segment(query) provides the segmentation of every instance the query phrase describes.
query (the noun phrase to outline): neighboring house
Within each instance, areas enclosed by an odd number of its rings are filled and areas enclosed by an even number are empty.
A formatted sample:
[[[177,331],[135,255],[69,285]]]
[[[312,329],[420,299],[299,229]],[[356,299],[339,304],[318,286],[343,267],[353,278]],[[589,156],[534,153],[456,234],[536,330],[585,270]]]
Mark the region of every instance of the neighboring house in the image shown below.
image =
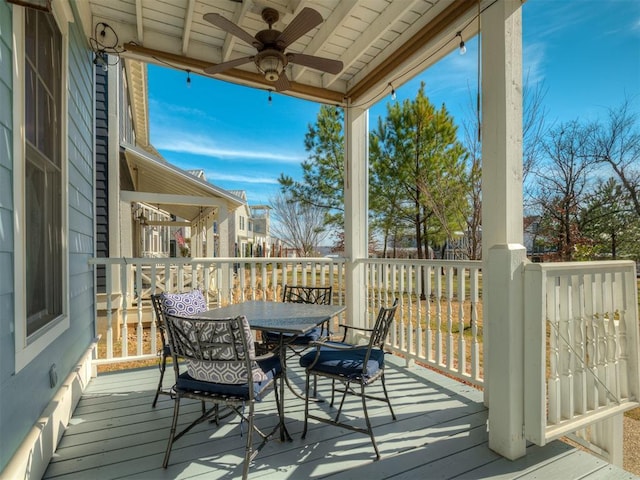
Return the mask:
[[[229,240],[230,244],[235,245],[233,256],[240,257],[266,257],[273,256],[270,233],[269,206],[264,205],[248,206],[246,193],[243,189],[230,192],[243,200],[242,206],[236,210],[230,222]]]
[[[168,163],[149,142],[147,91],[147,67],[144,63],[127,58],[106,71],[97,68],[96,81],[103,86],[105,101],[98,95],[95,112],[102,127],[97,138],[96,162],[108,186],[98,189],[98,200],[106,206],[97,212],[97,223],[106,227],[98,230],[99,256],[145,257],[150,256],[227,256],[231,253],[225,236],[219,237],[214,231],[214,222],[218,232],[228,229],[228,219],[243,202],[230,192],[206,182],[203,171],[188,172]]]

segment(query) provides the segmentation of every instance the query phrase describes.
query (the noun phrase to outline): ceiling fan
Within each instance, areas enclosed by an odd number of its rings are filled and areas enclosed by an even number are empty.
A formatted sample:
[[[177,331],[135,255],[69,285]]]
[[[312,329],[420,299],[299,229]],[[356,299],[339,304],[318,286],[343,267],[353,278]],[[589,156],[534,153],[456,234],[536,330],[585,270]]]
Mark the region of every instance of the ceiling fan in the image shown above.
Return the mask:
[[[203,18],[215,26],[237,37],[257,49],[257,53],[252,56],[235,59],[205,68],[204,72],[211,75],[223,72],[231,68],[248,63],[253,61],[266,80],[273,83],[276,91],[285,91],[291,86],[284,70],[288,63],[291,63],[337,75],[344,67],[341,61],[298,53],[285,52],[286,48],[323,21],[321,14],[312,8],[304,7],[282,32],[274,29],[271,26],[279,20],[279,14],[277,10],[268,7],[263,9],[261,16],[268,25],[268,29],[262,30],[256,33],[255,38],[243,29],[218,13],[206,13]]]

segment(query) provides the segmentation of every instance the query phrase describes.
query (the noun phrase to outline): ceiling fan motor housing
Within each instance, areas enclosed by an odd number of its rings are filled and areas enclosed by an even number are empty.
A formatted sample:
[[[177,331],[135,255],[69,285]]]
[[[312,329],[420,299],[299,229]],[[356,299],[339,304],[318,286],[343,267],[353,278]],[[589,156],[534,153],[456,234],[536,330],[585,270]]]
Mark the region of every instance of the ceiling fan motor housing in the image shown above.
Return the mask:
[[[270,82],[274,82],[278,80],[288,62],[287,57],[281,52],[275,49],[265,49],[257,54],[255,58],[255,63],[260,72],[263,73],[265,79]]]

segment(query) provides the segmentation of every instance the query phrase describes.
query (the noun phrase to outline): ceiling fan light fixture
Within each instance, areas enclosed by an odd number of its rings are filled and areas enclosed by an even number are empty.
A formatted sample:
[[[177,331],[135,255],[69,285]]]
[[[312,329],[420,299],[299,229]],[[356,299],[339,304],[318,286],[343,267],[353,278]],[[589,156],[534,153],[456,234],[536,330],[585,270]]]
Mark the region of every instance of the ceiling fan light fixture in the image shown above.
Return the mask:
[[[276,50],[270,49],[261,52],[256,56],[255,63],[258,69],[264,76],[267,81],[272,82],[276,82],[280,77],[287,63],[286,57],[280,52]]]

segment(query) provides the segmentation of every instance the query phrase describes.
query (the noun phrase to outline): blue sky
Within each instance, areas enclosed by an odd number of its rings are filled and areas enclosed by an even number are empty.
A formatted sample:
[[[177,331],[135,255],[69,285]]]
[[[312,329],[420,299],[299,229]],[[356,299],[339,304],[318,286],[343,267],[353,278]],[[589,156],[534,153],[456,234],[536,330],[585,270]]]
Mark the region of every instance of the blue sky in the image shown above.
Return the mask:
[[[317,116],[320,105],[274,93],[272,103],[268,103],[268,92],[236,86],[222,81],[191,75],[191,85],[187,89],[186,72],[149,65],[149,107],[151,142],[168,161],[183,169],[203,169],[209,182],[229,190],[246,190],[249,204],[264,204],[279,191],[277,179],[282,172],[299,179],[301,172],[300,164],[307,156],[304,147],[304,135]],[[640,112],[640,0],[529,0],[523,7],[523,70],[531,86],[541,81],[546,91],[544,102],[548,122],[605,119],[607,108],[619,106],[626,98],[634,99],[634,108]],[[397,99],[414,98],[421,82],[425,81],[427,94],[436,107],[444,103],[458,123],[469,115],[470,93],[477,90],[477,39],[466,39],[467,53],[462,56],[454,52],[436,65],[397,89]],[[370,110],[370,125],[375,126],[378,116],[384,116],[390,97],[386,96]]]

